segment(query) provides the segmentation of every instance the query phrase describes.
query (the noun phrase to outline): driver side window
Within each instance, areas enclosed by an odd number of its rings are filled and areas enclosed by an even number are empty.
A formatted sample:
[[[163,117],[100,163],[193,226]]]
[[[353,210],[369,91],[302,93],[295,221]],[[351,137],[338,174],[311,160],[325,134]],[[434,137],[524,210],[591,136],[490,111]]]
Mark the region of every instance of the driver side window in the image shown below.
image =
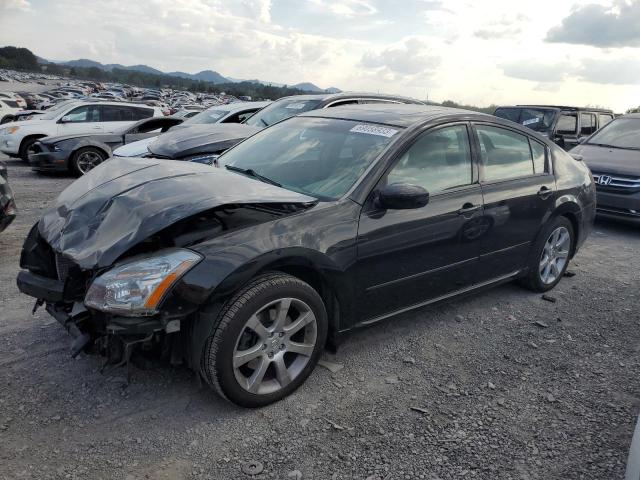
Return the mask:
[[[433,194],[457,187],[472,184],[472,164],[467,126],[457,125],[428,132],[419,137],[403,155],[398,162],[389,173],[387,180],[387,184],[402,183],[417,185],[426,189],[429,193]]]
[[[74,109],[65,115],[66,121],[69,123],[100,122],[99,110],[97,106],[81,106]]]

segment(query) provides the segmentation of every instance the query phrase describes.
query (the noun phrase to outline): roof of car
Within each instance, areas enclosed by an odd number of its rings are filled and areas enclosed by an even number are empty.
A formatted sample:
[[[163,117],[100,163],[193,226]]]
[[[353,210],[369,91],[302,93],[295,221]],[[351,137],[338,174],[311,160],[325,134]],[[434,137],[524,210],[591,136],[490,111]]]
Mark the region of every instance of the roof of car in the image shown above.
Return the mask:
[[[567,106],[559,105],[515,105],[514,107],[524,107],[547,108],[551,108],[564,110],[579,111],[588,111],[597,112],[612,113],[612,110],[608,109],[599,108],[583,107]],[[497,108],[509,108],[506,106],[502,107]]]
[[[209,107],[211,109],[217,109],[221,108],[226,109],[230,111],[243,110],[249,108],[261,108],[273,102],[270,101],[256,101],[254,102],[234,102],[227,104],[222,104]]]
[[[400,127],[407,127],[442,117],[457,115],[466,117],[483,118],[494,121],[501,121],[496,117],[487,114],[460,109],[431,105],[403,104],[365,104],[363,105],[349,105],[310,111],[300,114],[300,116],[345,119],[366,122],[383,124]]]
[[[287,99],[294,99],[303,101],[308,100],[319,100],[323,101],[356,98],[385,99],[390,100],[401,100],[410,103],[422,104],[419,100],[413,98],[397,95],[384,94],[365,92],[341,92],[339,93],[329,93],[313,94],[295,95],[281,98],[280,100]]]

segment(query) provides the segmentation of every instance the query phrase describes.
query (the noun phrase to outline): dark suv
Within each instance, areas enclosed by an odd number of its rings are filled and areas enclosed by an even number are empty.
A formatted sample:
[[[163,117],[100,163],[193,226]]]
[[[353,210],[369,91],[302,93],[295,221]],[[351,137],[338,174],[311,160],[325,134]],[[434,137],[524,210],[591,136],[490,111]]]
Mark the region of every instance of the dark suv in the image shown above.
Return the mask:
[[[530,105],[519,105],[515,106],[503,106],[496,108],[493,115],[513,121],[534,130],[547,137],[566,150],[569,150],[578,144],[580,139],[587,137],[614,119],[613,111],[605,109],[587,108],[560,106]]]

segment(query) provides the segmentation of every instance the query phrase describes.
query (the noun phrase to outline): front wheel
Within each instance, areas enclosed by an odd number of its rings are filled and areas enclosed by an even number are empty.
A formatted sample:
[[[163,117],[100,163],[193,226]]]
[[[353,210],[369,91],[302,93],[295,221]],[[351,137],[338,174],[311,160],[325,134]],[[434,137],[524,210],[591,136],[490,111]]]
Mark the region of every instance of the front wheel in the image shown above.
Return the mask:
[[[325,307],[321,298],[311,286],[297,278],[286,274],[273,273],[257,277],[230,300],[220,314],[215,332],[207,339],[203,359],[203,368],[207,381],[224,397],[236,404],[246,407],[260,407],[282,399],[299,387],[311,373],[317,363],[326,339],[328,322]]]
[[[573,227],[571,223],[566,217],[560,216],[550,222],[534,246],[529,263],[528,274],[522,281],[524,286],[536,292],[545,292],[556,286],[566,272],[575,240]]]
[[[103,162],[108,157],[104,152],[97,148],[92,147],[80,148],[76,153],[74,153],[71,159],[71,169],[76,175],[81,176],[85,174]]]

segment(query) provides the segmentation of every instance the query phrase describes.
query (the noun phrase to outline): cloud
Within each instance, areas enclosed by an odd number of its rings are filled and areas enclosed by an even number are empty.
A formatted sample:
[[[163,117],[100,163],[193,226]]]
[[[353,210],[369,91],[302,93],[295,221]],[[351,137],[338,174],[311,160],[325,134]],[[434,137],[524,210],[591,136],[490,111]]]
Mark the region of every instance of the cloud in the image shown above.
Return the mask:
[[[505,76],[509,77],[537,82],[544,84],[561,81],[571,72],[571,67],[564,63],[547,64],[542,62],[527,60],[519,60],[510,62],[503,63],[497,66],[503,71]]]
[[[492,29],[482,29],[474,31],[474,36],[481,39],[486,40],[500,39],[509,38],[513,38],[523,31],[519,28],[494,28]]]
[[[0,10],[11,10],[28,11],[31,9],[30,0],[0,0]]]
[[[408,39],[400,45],[388,48],[378,52],[367,51],[363,56],[360,63],[362,67],[372,70],[382,75],[389,80],[393,80],[408,76],[430,76],[434,74],[436,69],[441,61],[440,57],[431,54],[426,42],[419,39]]]
[[[640,46],[640,0],[616,0],[614,4],[610,7],[594,4],[590,4],[579,6],[574,6],[570,15],[563,19],[561,25],[554,27],[548,31],[545,41],[555,43],[563,43],[587,45],[604,48],[611,47],[635,47]]]
[[[605,59],[584,59],[576,71],[580,79],[587,82],[602,84],[617,85],[640,85],[640,59],[635,58]]]

